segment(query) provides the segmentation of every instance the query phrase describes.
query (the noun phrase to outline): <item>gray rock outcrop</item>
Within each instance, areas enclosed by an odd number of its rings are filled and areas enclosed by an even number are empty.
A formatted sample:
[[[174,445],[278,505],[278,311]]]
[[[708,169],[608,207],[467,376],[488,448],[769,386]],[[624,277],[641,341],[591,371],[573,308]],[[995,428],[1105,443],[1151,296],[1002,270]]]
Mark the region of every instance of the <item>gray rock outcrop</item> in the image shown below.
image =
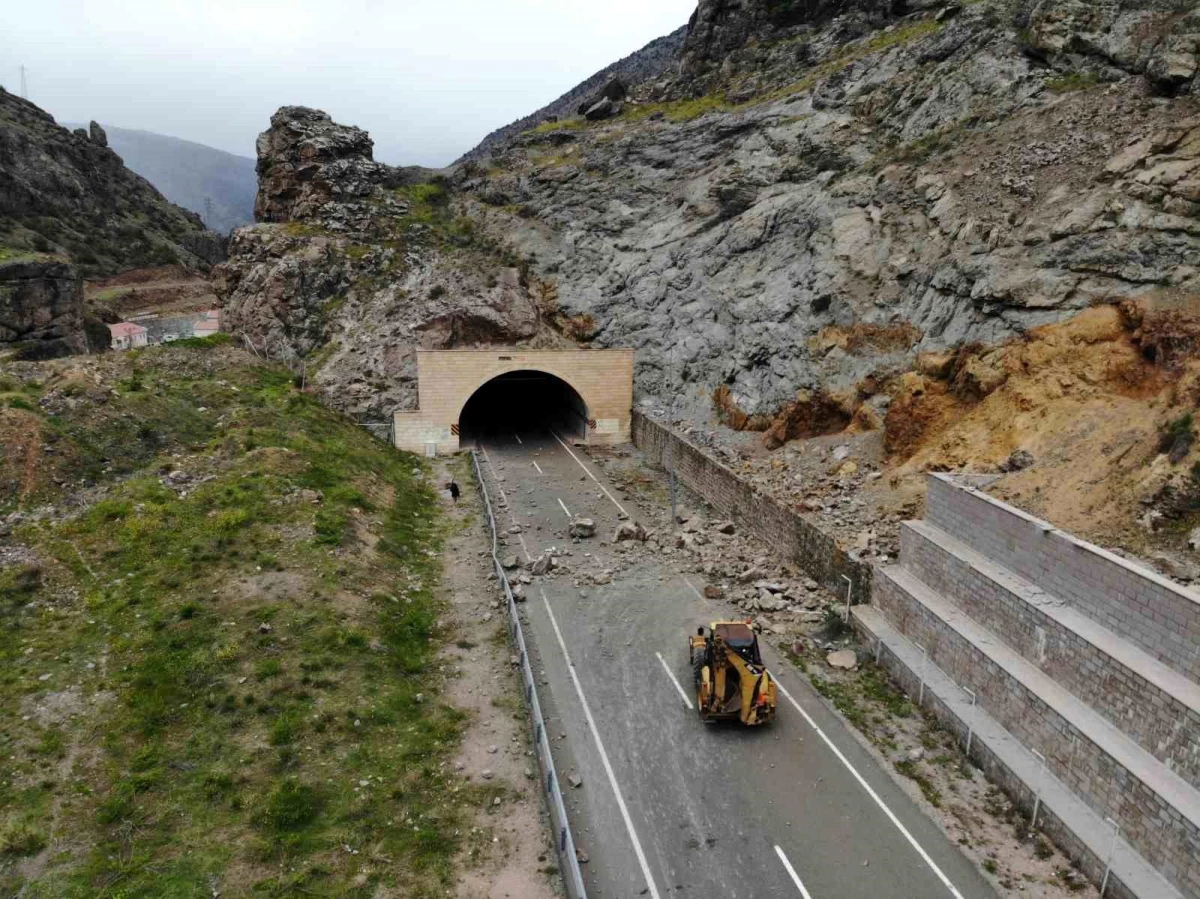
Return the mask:
[[[416,349],[557,340],[544,321],[541,300],[515,258],[475,232],[473,223],[455,213],[450,183],[430,169],[390,167],[372,160],[372,141],[365,131],[333,122],[323,111],[285,106],[272,117],[271,126],[258,140],[260,186],[255,210],[263,223],[233,232],[228,262],[214,269],[214,287],[224,302],[226,328],[246,336],[258,351],[306,368],[308,382],[322,390],[333,405],[357,414],[384,417],[396,409],[416,406]]]
[[[45,359],[87,352],[87,347],[84,325],[84,304],[82,280],[75,268],[62,259],[27,257],[0,262],[0,351],[15,348],[22,359]]]

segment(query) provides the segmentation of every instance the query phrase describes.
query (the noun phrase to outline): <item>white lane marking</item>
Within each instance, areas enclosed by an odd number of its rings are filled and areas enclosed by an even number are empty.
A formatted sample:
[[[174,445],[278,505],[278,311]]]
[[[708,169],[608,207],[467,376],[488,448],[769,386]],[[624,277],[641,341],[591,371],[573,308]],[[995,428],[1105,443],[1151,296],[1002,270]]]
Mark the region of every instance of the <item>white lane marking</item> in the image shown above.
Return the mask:
[[[544,473],[536,461],[533,461],[533,466],[537,471],[540,475]]]
[[[572,517],[570,512],[561,498],[558,498],[559,505],[560,505],[564,512],[568,517]]]
[[[570,657],[556,619],[543,588],[539,589],[558,642],[568,666],[568,670],[602,761],[607,777],[616,800],[652,899],[661,899],[650,870],[649,866],[619,787],[610,761],[600,736],[600,732],[591,712],[573,663]]]
[[[497,488],[504,503],[504,507],[509,513],[512,521],[514,525],[518,524],[515,519],[515,515],[505,493],[485,448],[481,443],[480,448],[490,471],[496,483]],[[527,561],[531,561],[532,557],[529,552],[521,531],[517,535]]]
[[[568,446],[555,431],[550,430],[554,437],[580,466],[585,472],[600,488],[607,497],[618,509],[625,518],[631,518],[624,508],[611,494],[608,490],[572,451]]]
[[[694,709],[693,703],[689,698],[674,674],[669,667],[660,653],[656,652],[657,657],[665,671],[689,710]]]
[[[786,870],[804,898],[805,899],[813,899],[809,893],[780,846],[776,845],[775,850]]]
[[[523,442],[518,434],[513,434],[514,438],[517,440],[518,444],[524,445],[523,444]]]
[[[686,576],[681,575],[684,582],[702,602],[708,602],[707,598],[698,590]]]
[[[812,718],[776,679],[777,688],[802,716],[879,807],[926,863],[955,899],[963,899],[962,895],[897,817]]]

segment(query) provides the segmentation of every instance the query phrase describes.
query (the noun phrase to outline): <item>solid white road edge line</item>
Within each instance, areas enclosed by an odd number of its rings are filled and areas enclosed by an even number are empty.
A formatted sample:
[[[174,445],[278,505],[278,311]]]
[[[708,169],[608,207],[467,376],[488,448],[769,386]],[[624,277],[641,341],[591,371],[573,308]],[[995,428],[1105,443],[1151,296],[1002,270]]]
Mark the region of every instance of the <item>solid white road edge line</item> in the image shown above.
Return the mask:
[[[573,452],[565,442],[559,436],[556,431],[550,430],[554,437],[580,466],[585,472],[599,487],[608,498],[618,509],[625,518],[630,518],[629,514],[587,467]]]
[[[813,899],[809,893],[780,846],[775,845],[775,851],[793,881],[799,890],[804,899]]]
[[[965,899],[962,895],[902,823],[880,797],[811,717],[782,685],[776,680],[776,687],[802,716],[839,760],[852,775],[926,863],[955,899]]]
[[[657,657],[677,691],[689,710],[694,710],[694,706],[679,682],[665,661],[661,653],[656,652]]]
[[[621,814],[652,899],[661,899],[654,881],[647,861],[616,779],[612,766],[600,736],[600,732],[591,712],[555,617],[544,590],[539,587],[539,591],[548,614],[558,642],[568,666],[568,671],[572,680]]]
[[[514,525],[517,524],[514,513],[492,464],[485,448],[481,443],[480,448],[490,471],[496,483],[497,488],[504,503],[505,510],[509,511],[510,517]],[[517,535],[527,561],[531,561],[532,557],[529,552],[522,535],[519,531]]]
[[[571,514],[562,499],[558,497],[558,501],[565,514],[570,518]]]
[[[533,461],[533,465],[539,474],[544,474],[544,473],[536,461]]]

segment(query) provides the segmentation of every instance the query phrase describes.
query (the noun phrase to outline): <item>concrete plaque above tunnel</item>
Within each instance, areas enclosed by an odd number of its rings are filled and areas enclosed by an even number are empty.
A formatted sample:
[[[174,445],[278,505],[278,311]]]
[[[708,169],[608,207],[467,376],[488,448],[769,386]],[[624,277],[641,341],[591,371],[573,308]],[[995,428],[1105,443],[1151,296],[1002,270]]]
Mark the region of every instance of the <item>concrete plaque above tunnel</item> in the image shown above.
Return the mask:
[[[607,445],[629,442],[631,435],[633,349],[544,350],[496,350],[458,350],[418,351],[418,411],[396,411],[393,421],[396,447],[419,453],[448,453],[487,437],[553,429],[564,438],[583,443]]]

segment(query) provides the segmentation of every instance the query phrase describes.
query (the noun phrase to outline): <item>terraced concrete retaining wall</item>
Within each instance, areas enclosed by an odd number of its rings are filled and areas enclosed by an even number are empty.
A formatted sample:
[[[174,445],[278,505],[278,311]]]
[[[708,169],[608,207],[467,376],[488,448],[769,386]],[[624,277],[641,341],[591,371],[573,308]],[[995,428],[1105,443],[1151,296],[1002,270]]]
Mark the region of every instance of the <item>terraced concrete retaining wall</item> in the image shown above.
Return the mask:
[[[1133,663],[1125,664],[1018,593],[1015,585],[1004,583],[950,554],[915,527],[906,526],[900,535],[904,565],[919,576],[922,581],[988,629],[1059,684],[1120,727],[1124,733],[1194,786],[1200,785],[1200,713],[1158,687]],[[1145,667],[1155,664],[1142,656]]]
[[[844,597],[847,587],[844,577],[851,578],[853,602],[857,603],[870,601],[872,567],[855,560],[839,547],[835,539],[797,512],[784,506],[666,427],[635,411],[632,418],[633,441],[650,462],[675,475],[679,482],[702,498],[725,516],[793,560],[808,574],[833,593]]]
[[[874,605],[912,641],[929,649],[929,661],[957,683],[973,687],[983,708],[1026,747],[1039,750],[1046,758],[1049,770],[1099,814],[1120,821],[1124,835],[1142,857],[1181,888],[1195,890],[1200,884],[1200,831],[1164,798],[1111,756],[1105,746],[1098,745],[1023,684],[1011,676],[973,644],[957,636],[943,620],[915,601],[883,574],[875,582]]]
[[[1200,681],[1200,656],[1195,649],[1200,640],[1200,600],[1155,573],[1054,528],[985,494],[963,489],[945,475],[930,477],[927,520],[987,557],[1027,579],[1127,639],[1193,681]]]

